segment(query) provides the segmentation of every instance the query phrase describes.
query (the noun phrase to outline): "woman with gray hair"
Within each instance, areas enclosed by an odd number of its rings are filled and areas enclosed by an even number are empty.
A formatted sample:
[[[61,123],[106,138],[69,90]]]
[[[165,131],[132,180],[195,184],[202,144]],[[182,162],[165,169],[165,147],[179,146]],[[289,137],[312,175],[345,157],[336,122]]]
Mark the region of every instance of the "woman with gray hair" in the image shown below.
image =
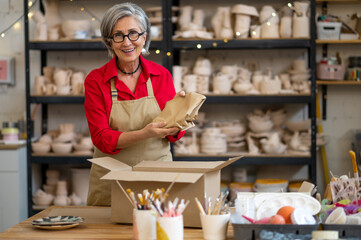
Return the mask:
[[[177,128],[163,128],[167,123],[152,123],[153,119],[157,116],[165,106],[166,102],[172,99],[176,95],[171,75],[167,69],[151,61],[146,60],[141,54],[149,54],[150,36],[150,22],[143,10],[138,6],[132,3],[115,4],[105,13],[101,25],[102,38],[112,58],[107,64],[90,72],[85,81],[85,111],[92,140],[95,147],[94,158],[109,156],[131,166],[145,160],[172,161],[169,142],[175,142],[185,134]],[[110,182],[99,179],[107,173],[106,169],[93,164],[91,170],[87,205],[110,205]],[[185,93],[182,91],[177,94],[184,97]]]

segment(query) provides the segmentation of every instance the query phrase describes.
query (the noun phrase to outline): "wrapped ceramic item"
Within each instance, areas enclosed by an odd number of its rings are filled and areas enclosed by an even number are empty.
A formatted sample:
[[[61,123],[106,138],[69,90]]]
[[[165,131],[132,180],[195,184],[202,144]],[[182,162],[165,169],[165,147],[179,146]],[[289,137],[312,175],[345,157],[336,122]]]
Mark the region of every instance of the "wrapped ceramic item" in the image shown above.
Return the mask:
[[[230,76],[226,74],[221,74],[223,73],[219,72],[214,76],[213,81],[213,93],[218,94],[231,94],[232,82]]]
[[[178,127],[182,131],[186,130],[195,126],[193,122],[197,117],[200,108],[204,102],[206,98],[205,96],[194,92],[190,92],[192,93],[187,93],[184,97],[180,96],[176,96],[171,100],[167,102],[163,110],[152,122],[167,122],[167,124],[164,128]]]

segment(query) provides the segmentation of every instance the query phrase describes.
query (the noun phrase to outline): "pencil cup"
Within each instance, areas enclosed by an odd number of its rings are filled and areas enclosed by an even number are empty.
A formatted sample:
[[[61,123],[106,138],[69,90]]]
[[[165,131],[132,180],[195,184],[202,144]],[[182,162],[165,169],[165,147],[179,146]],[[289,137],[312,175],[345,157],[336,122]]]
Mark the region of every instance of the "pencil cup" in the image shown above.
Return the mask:
[[[228,221],[229,223],[230,218],[230,214],[218,215],[208,215],[204,214],[200,214],[201,223],[203,231],[203,238],[207,240],[222,240],[226,239],[227,235]]]
[[[183,217],[181,214],[180,216],[174,217],[158,217],[157,220],[157,240],[183,240]]]
[[[138,240],[153,240],[157,239],[156,232],[156,214],[157,213],[152,210],[140,210],[134,209],[133,212],[133,239]]]

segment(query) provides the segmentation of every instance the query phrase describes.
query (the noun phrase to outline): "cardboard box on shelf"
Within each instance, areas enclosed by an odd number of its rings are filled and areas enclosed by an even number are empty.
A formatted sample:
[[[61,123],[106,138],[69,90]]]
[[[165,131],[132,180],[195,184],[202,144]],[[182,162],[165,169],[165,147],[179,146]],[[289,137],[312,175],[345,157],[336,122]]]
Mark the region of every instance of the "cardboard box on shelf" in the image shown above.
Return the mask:
[[[225,161],[204,161],[200,162],[192,161],[174,161],[170,162],[154,161],[144,161],[132,167],[110,157],[100,157],[102,158],[87,159],[91,162],[110,170],[110,172],[102,177],[101,180],[108,181],[112,181],[111,186],[111,218],[112,222],[123,223],[132,223],[133,207],[123,192],[117,184],[116,180],[121,184],[124,189],[130,188],[134,193],[142,193],[143,189],[155,190],[160,187],[166,189],[175,179],[175,183],[169,193],[169,199],[172,200],[176,198],[190,200],[190,202],[183,214],[184,218],[184,226],[191,227],[201,227],[199,212],[195,202],[194,198],[203,199],[205,192],[214,202],[220,193],[220,174],[221,169],[240,159],[242,157],[235,157]]]

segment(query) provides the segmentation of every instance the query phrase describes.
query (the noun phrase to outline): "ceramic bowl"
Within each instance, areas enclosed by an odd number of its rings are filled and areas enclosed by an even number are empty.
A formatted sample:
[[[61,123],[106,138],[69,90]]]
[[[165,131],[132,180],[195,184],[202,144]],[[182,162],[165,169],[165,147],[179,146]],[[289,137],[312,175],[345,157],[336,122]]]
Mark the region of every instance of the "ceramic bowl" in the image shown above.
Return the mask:
[[[91,25],[90,21],[86,20],[65,20],[67,21],[63,21],[61,25],[61,28],[66,38],[70,39],[74,39],[75,35],[76,32],[83,31],[88,32],[90,29]]]
[[[50,136],[51,135],[46,134],[42,135],[39,139],[38,142],[51,144],[52,142],[52,137]]]
[[[59,134],[59,136],[54,139],[54,143],[63,143],[73,141],[75,138],[75,134],[74,132],[70,132],[68,133],[63,133]]]
[[[73,144],[71,143],[54,143],[50,146],[52,146],[52,149],[54,153],[61,154],[66,154],[71,152],[72,150]]]
[[[285,123],[286,128],[293,132],[306,131],[310,129],[311,127],[311,121],[310,119],[306,119],[306,120],[295,122],[293,122],[289,121]]]
[[[34,142],[36,143],[32,143],[32,150],[34,153],[41,154],[45,154],[49,152],[51,148],[51,145],[48,143],[38,142]]]
[[[74,147],[75,150],[78,151],[90,151],[88,150],[92,149],[92,145],[80,144],[75,144]]]

